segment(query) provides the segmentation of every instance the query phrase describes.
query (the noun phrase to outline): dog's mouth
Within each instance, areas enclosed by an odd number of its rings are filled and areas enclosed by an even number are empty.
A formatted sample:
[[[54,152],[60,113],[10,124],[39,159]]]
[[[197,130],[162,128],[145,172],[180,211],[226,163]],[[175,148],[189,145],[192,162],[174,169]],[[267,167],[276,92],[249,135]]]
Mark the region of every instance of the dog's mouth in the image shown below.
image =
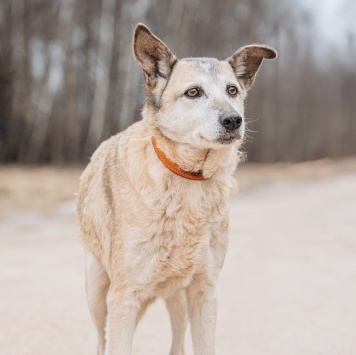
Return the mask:
[[[229,144],[238,139],[237,138],[236,136],[234,137],[226,137],[219,139],[218,140],[219,143],[224,144]]]
[[[226,132],[222,133],[219,137],[213,140],[208,139],[201,134],[199,136],[200,140],[205,143],[211,145],[211,144],[226,145],[230,144],[240,139],[241,139],[241,135],[239,131],[236,131],[232,132]]]
[[[239,131],[235,131],[233,132],[228,132],[221,136],[217,141],[222,144],[229,144],[241,138],[241,135]]]

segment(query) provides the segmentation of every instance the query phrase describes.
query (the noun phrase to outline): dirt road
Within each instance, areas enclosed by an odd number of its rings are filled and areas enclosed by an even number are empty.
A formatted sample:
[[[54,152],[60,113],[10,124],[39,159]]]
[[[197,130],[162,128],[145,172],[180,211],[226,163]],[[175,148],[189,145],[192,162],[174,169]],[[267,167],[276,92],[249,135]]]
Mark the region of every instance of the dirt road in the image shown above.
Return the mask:
[[[318,178],[311,177],[290,181],[271,182],[243,190],[233,202],[231,210],[230,246],[219,284],[219,310],[217,334],[217,355],[356,355],[356,172],[349,172]],[[4,217],[0,221],[0,354],[63,355],[95,355],[95,333],[87,310],[84,290],[83,253],[75,232],[74,215],[74,202],[70,201],[41,212],[23,212]],[[161,301],[150,308],[135,334],[134,351],[135,355],[168,354],[170,341],[168,318]],[[189,334],[187,332],[187,354],[192,354]]]

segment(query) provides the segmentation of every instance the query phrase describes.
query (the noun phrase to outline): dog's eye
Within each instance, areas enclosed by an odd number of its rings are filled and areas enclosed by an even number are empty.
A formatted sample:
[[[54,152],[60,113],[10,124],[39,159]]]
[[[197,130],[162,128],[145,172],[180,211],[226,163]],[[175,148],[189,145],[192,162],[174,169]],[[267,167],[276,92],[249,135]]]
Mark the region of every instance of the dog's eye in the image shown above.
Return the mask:
[[[200,94],[200,90],[197,88],[192,88],[188,90],[185,93],[185,95],[191,98],[198,97]]]
[[[236,96],[238,92],[238,90],[236,86],[231,85],[231,87],[230,85],[227,89],[228,94],[232,96]]]

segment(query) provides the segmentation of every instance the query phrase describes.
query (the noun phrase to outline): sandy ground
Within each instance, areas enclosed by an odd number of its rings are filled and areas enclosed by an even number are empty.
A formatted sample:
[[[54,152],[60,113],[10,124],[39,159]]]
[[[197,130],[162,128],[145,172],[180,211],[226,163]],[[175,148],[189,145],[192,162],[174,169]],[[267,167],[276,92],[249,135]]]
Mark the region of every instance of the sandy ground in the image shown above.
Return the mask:
[[[219,284],[219,309],[217,333],[217,355],[356,355],[356,159],[334,162],[326,161],[294,165],[243,165],[238,172],[242,190],[232,204],[231,213],[230,246]],[[84,289],[83,252],[76,236],[74,217],[75,209],[74,202],[66,199],[74,192],[80,169],[58,172],[52,169],[26,169],[1,167],[0,175],[0,354],[63,355],[95,354],[95,332],[87,310]],[[162,302],[158,302],[150,308],[135,334],[134,354],[168,354],[171,339],[168,318]],[[187,332],[187,355],[192,354],[190,336]]]

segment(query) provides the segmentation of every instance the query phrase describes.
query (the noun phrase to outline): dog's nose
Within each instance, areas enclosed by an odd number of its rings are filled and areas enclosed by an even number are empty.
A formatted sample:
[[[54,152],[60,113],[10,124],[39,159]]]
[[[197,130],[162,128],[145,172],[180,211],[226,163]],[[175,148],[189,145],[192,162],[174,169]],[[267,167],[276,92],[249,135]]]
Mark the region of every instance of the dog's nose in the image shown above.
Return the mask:
[[[233,131],[237,129],[241,126],[242,122],[243,121],[241,116],[239,115],[231,115],[231,113],[229,114],[225,114],[220,117],[220,121],[222,125],[225,129],[229,131]]]

